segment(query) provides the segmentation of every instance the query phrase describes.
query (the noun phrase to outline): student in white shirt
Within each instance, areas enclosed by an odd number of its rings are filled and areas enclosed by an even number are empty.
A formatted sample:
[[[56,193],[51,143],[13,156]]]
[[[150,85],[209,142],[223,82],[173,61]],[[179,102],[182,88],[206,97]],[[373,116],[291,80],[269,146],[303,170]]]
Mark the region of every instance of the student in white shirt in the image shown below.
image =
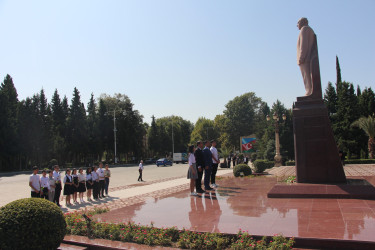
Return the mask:
[[[77,199],[78,195],[78,190],[79,184],[78,180],[77,169],[73,168],[72,173],[73,183],[72,187],[73,191],[73,203],[77,204],[78,203]]]
[[[49,199],[48,194],[49,196],[49,187],[50,189],[49,181],[49,177],[46,176],[46,170],[43,170],[42,173],[42,177],[40,179],[40,184],[41,188],[40,195],[41,193],[41,198],[47,199],[47,200]]]
[[[69,168],[66,170],[66,174],[63,181],[64,185],[64,195],[66,195],[66,206],[68,206],[72,205],[70,201],[71,196],[73,193],[74,192],[73,187],[73,182],[71,174],[71,170]]]
[[[29,185],[31,188],[31,197],[34,198],[39,198],[40,196],[40,177],[38,174],[38,170],[39,170],[37,166],[34,166],[33,169],[33,173],[29,178]]]
[[[53,172],[50,170],[48,170],[49,179],[49,183],[48,198],[51,202],[54,202],[55,192],[56,183],[54,178],[53,176]]]
[[[211,183],[212,187],[217,188],[217,184],[215,183],[216,175],[219,163],[220,163],[218,152],[216,148],[216,144],[217,144],[215,140],[211,140],[211,146],[210,150],[212,154],[212,163],[211,179]]]
[[[86,174],[86,180],[87,196],[87,201],[91,201],[91,197],[93,186],[92,172],[92,168],[90,166],[88,169],[87,167]]]
[[[81,167],[79,170],[78,176],[78,180],[79,184],[78,189],[80,201],[82,203],[84,202],[83,197],[85,191],[86,193],[86,176],[83,172],[83,170]]]
[[[61,179],[61,175],[59,171],[60,170],[58,165],[56,165],[54,166],[53,177],[54,179],[56,184],[55,185],[55,196],[53,200],[53,202],[60,206],[60,197],[62,189]]]
[[[105,177],[104,173],[103,164],[101,161],[99,164],[99,167],[96,172],[97,172],[99,180],[99,198],[104,198],[105,196],[104,197],[105,183]]]

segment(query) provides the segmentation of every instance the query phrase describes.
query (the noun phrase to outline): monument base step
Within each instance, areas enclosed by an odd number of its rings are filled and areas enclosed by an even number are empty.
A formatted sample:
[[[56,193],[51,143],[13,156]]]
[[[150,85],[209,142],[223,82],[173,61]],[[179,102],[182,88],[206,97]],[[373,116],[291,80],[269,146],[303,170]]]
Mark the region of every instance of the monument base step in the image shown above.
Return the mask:
[[[347,184],[319,184],[299,183],[285,184],[287,183],[279,184],[275,184],[273,188],[268,192],[267,197],[270,198],[323,198],[346,199],[362,199],[375,200],[375,187],[364,179],[347,179]]]

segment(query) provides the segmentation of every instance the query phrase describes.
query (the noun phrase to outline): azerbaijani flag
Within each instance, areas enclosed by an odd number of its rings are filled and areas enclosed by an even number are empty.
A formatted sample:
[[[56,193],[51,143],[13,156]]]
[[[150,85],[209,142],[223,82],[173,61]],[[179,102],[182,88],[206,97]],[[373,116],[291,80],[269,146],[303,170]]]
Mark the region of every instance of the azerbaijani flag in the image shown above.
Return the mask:
[[[256,142],[256,138],[242,138],[242,151],[247,153],[251,152],[255,152],[254,148],[253,150],[253,144]]]

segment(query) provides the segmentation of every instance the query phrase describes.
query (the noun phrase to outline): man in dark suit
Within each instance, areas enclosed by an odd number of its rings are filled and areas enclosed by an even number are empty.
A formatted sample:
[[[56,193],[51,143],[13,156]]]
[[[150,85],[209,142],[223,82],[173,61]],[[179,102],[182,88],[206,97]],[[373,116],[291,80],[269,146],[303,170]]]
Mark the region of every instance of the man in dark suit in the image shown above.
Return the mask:
[[[214,189],[210,187],[210,183],[212,166],[213,162],[212,161],[212,154],[210,150],[210,145],[211,145],[210,141],[206,141],[204,142],[205,146],[205,149],[204,147],[203,152],[205,167],[205,171],[204,182],[205,190],[208,191],[212,190]]]
[[[204,193],[204,191],[201,186],[202,185],[201,183],[203,174],[203,170],[205,166],[204,158],[202,149],[203,147],[203,143],[200,141],[198,141],[197,144],[197,148],[194,154],[195,155],[197,172],[198,174],[198,179],[196,179],[196,192],[199,193]]]

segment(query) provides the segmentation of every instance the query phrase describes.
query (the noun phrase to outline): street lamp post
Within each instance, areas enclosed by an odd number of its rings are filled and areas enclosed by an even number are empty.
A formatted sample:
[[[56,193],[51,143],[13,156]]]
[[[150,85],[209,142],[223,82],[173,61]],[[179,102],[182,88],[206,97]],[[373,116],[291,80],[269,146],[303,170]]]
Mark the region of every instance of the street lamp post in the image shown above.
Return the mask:
[[[280,167],[282,164],[282,158],[280,153],[280,149],[279,130],[279,118],[276,111],[272,117],[274,121],[275,133],[275,140],[276,154],[274,158],[275,162],[275,167]],[[286,119],[286,115],[284,113],[282,116],[283,121],[287,120]],[[271,119],[269,115],[267,115],[267,121],[270,121]]]
[[[116,110],[115,108],[113,112],[114,116],[113,120],[114,122],[114,131],[113,129],[114,133],[114,156],[115,164],[117,164],[117,150],[116,135],[117,130],[116,127],[116,118],[115,113],[116,115]]]
[[[174,132],[173,121],[173,117],[172,120],[172,161],[173,163],[174,151]]]
[[[116,165],[117,163],[117,136],[116,119],[116,113],[117,111],[121,112],[123,111],[123,114],[126,115],[126,111],[121,110],[123,109],[114,109],[113,111],[113,115],[114,129],[113,128],[114,134],[114,161]],[[112,111],[108,111],[111,112],[112,112]]]

